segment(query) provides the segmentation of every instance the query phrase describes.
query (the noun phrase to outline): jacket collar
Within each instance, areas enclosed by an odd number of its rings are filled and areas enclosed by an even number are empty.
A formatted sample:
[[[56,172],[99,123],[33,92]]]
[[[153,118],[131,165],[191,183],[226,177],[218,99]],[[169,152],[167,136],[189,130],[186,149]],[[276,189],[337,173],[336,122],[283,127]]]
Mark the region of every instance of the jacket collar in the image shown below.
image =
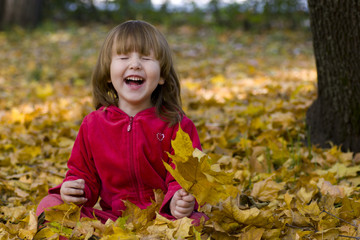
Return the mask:
[[[134,116],[130,116],[122,110],[116,106],[112,105],[111,105],[107,107],[103,106],[98,110],[105,111],[109,111],[115,113],[119,113],[123,115],[125,115],[131,117],[136,117],[141,116],[152,115],[156,113],[156,111],[155,107],[151,107],[143,110],[138,113]]]

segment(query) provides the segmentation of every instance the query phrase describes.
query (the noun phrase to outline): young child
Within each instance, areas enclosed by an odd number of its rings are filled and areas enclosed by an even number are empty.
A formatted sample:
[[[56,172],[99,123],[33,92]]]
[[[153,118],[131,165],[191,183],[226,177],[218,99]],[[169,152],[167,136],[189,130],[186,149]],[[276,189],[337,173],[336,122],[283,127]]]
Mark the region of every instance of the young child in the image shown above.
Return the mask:
[[[193,147],[201,149],[199,138],[195,127],[191,120],[187,118],[181,108],[180,89],[179,81],[173,66],[171,51],[165,38],[154,26],[142,21],[127,21],[111,30],[107,36],[103,45],[92,77],[93,97],[96,110],[84,118],[77,136],[68,164],[68,171],[62,184],[49,190],[49,194],[38,204],[37,215],[41,214],[46,208],[67,202],[72,202],[83,206],[81,211],[81,217],[91,217],[95,216],[104,223],[108,219],[116,220],[125,208],[123,201],[128,200],[141,208],[146,208],[154,197],[153,189],[160,189],[166,194],[160,210],[160,214],[170,219],[176,219],[184,217],[191,217],[196,206],[194,197],[183,189],[166,170],[162,161],[172,163],[166,152],[173,153],[170,140],[174,139],[180,123],[182,129],[188,133],[193,142]],[[93,208],[100,196],[101,211]]]

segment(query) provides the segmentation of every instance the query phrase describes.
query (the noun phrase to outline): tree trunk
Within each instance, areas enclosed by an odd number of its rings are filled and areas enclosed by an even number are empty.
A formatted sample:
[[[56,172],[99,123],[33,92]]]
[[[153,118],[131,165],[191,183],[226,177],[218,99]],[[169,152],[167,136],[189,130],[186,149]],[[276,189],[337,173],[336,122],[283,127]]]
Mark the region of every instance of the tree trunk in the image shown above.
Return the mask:
[[[36,26],[39,22],[41,17],[42,0],[0,0],[0,23],[1,27],[6,27],[12,25],[19,25],[25,27],[32,27]]]
[[[318,97],[308,110],[306,120],[310,133],[311,142],[322,147],[329,147],[331,143],[341,146],[343,151],[349,150],[355,152],[360,152],[360,23],[360,0],[351,0],[347,1],[339,0],[308,0],[309,9],[314,51],[318,76]]]

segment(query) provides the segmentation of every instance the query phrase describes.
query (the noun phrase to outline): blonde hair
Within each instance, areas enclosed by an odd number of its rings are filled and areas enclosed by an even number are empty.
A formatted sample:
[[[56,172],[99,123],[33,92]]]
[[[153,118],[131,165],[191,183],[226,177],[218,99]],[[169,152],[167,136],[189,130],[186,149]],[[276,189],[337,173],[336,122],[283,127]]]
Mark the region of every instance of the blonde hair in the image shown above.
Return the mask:
[[[163,120],[168,122],[172,125],[182,120],[184,113],[181,107],[180,86],[179,80],[173,65],[171,50],[163,34],[152,25],[143,21],[133,20],[122,23],[111,30],[108,34],[103,44],[94,70],[92,76],[92,80],[93,102],[96,109],[98,109],[102,106],[106,107],[112,105],[118,106],[118,94],[110,81],[110,67],[112,56],[115,49],[118,54],[125,54],[134,51],[138,52],[143,55],[149,55],[152,50],[156,58],[160,64],[160,75],[165,81],[163,85],[158,85],[152,94],[151,99],[153,105],[155,106],[157,115]]]

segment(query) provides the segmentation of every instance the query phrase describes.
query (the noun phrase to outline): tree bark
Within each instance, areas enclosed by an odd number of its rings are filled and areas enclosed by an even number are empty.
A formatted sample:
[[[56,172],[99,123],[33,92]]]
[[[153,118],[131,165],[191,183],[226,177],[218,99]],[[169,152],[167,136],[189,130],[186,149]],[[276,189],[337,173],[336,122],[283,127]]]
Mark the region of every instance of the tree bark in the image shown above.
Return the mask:
[[[360,152],[360,23],[360,0],[352,0],[348,1],[338,0],[308,0],[309,9],[315,59],[318,76],[318,96],[308,110],[306,120],[309,129],[311,142],[322,147],[329,147],[331,143],[341,146],[343,151],[349,150],[355,152]]]
[[[23,27],[34,27],[39,23],[41,18],[41,14],[42,0],[0,0],[0,5],[3,7],[0,7],[1,13],[0,17],[1,27],[6,27],[12,25],[19,25]]]

